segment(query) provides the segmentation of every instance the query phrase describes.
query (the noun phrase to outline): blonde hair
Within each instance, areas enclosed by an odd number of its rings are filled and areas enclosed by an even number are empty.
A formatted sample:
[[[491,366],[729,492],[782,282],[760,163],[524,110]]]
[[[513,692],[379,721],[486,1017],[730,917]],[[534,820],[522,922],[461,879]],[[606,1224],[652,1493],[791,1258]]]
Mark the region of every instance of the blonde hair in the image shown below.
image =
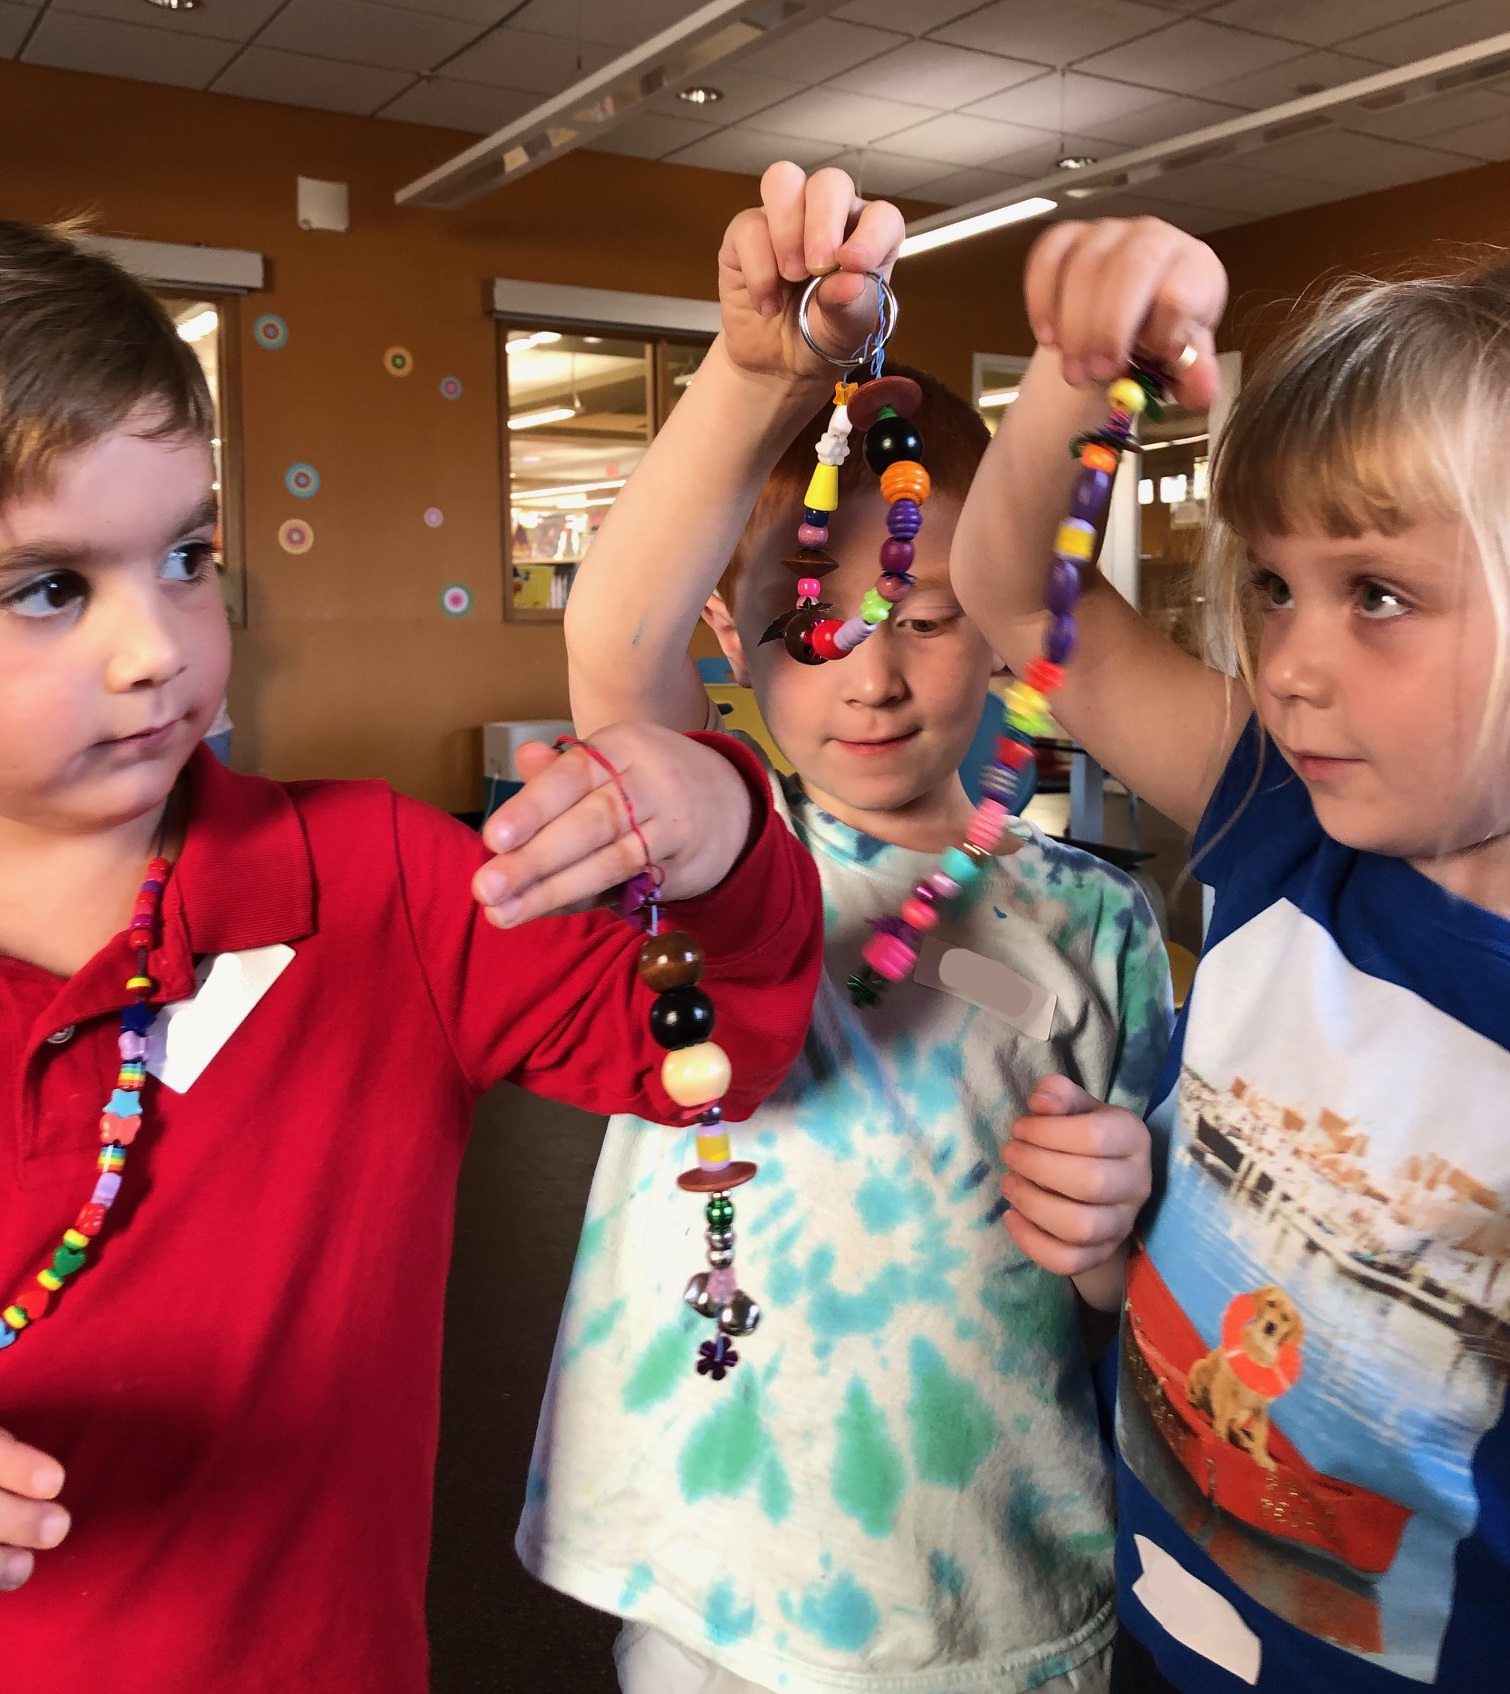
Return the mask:
[[[46,228],[0,219],[0,504],[47,484],[59,458],[112,432],[143,406],[151,413],[148,437],[214,436],[214,409],[199,363],[160,303],[118,265],[80,245],[74,226]]]
[[[1209,641],[1216,661],[1237,669],[1252,691],[1257,667],[1246,549],[1261,537],[1306,532],[1337,538],[1398,533],[1432,517],[1461,521],[1487,585],[1497,624],[1496,657],[1479,753],[1496,756],[1510,727],[1510,263],[1502,262],[1455,277],[1353,280],[1328,289],[1314,315],[1267,353],[1239,393],[1213,461],[1210,526],[1202,565]]]

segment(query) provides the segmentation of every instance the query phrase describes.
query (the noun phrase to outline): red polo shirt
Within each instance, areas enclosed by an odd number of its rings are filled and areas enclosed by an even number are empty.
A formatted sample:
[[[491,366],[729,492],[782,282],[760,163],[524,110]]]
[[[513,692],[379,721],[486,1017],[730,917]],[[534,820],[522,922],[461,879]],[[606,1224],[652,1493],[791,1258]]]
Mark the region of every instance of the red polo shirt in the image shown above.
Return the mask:
[[[145,1123],[97,1252],[51,1314],[0,1355],[0,1425],[63,1462],[74,1530],[21,1591],[0,1597],[0,1690],[29,1694],[76,1686],[114,1694],[422,1694],[428,1687],[424,1605],[445,1281],[459,1164],[477,1096],[502,1078],[597,1111],[626,1110],[673,1120],[633,963],[640,937],[603,911],[499,932],[484,922],[468,890],[484,851],[473,832],[377,783],[279,784],[230,774],[203,751],[192,762],[193,804],[186,846],[166,892],[163,946],[151,965],[166,1001],[192,994],[195,958],[287,942],[296,957],[196,1082],[179,1096],[149,1079]],[[7,1296],[50,1250],[88,1194],[130,962],[123,936],[67,982],[0,956],[0,1281]],[[821,955],[820,899],[811,860],[772,812],[760,766],[727,737],[707,736],[744,774],[757,806],[750,847],[727,883],[674,914],[705,946],[719,1041],[734,1061],[730,1114],[745,1117],[786,1072],[805,1033]]]

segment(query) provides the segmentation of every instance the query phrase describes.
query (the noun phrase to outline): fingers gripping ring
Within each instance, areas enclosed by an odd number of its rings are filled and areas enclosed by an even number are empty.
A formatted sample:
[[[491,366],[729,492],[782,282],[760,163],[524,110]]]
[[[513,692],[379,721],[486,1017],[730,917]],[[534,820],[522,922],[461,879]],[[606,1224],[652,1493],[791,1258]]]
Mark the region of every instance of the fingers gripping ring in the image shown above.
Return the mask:
[[[638,821],[621,773],[601,751],[589,743],[574,736],[562,735],[554,743],[555,750],[560,753],[573,749],[583,752],[606,772],[625,813],[628,832],[634,836],[644,854],[644,865],[639,875],[647,878],[652,892],[658,890],[664,881],[664,874],[660,866],[653,861],[648,842]]]
[[[847,371],[863,365],[870,366],[873,376],[879,376],[886,345],[894,332],[900,315],[900,308],[894,292],[884,276],[874,271],[863,273],[877,288],[877,325],[857,350],[846,356],[838,355],[819,344],[809,323],[809,309],[821,285],[837,272],[827,272],[811,278],[800,297],[797,316],[798,326],[805,342],[815,355],[836,368]]]

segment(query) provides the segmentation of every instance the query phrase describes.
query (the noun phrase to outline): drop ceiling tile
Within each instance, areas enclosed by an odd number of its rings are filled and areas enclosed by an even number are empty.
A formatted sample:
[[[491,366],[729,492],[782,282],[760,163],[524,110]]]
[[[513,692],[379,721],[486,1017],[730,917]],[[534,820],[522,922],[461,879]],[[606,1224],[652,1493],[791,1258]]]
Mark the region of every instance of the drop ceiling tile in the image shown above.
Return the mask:
[[[1202,92],[1208,96],[1256,111],[1383,72],[1386,68],[1379,63],[1358,57],[1326,51],[1318,51],[1299,55],[1272,66],[1203,88]]]
[[[1037,139],[1017,146],[994,162],[997,167],[1026,178],[1055,174],[1058,159],[1068,156],[1088,157],[1097,160],[1114,156],[1119,150],[1116,145],[1099,139],[1071,133],[1061,135],[1036,131]]]
[[[746,127],[725,129],[679,150],[669,156],[670,162],[759,177],[774,161],[791,160],[808,171],[832,156],[833,144],[783,136]]]
[[[0,4],[0,58],[7,59],[13,58],[24,40],[27,32],[35,20],[35,12],[19,4]]]
[[[1245,115],[1240,108],[1209,101],[1180,97],[1159,100],[1154,104],[1118,118],[1098,122],[1094,131],[1126,149],[1139,148],[1179,136]]]
[[[1348,109],[1343,120],[1349,129],[1399,140],[1434,140],[1437,136],[1469,126],[1492,121],[1510,112],[1510,94],[1482,87],[1459,90],[1449,94],[1373,111],[1354,105]]]
[[[1326,46],[1367,30],[1381,27],[1424,12],[1441,0],[1328,0],[1323,4],[1315,0],[1227,0],[1205,15],[1215,22],[1230,24],[1303,43]]]
[[[476,134],[489,134],[518,119],[538,103],[538,95],[496,88],[445,77],[423,78],[384,106],[379,114],[385,118],[456,129]]]
[[[630,155],[650,159],[660,159],[679,148],[717,133],[716,126],[687,118],[647,112],[617,126],[590,144],[593,151]]]
[[[314,55],[347,62],[424,73],[451,57],[475,38],[477,27],[464,21],[436,17],[390,4],[375,4],[368,0],[289,0],[257,38],[259,46]]]
[[[806,85],[750,73],[736,65],[711,67],[688,81],[688,86],[706,83],[718,89],[725,96],[713,105],[697,108],[680,99],[675,92],[658,95],[648,103],[651,109],[673,116],[696,116],[701,113],[717,126],[725,127],[748,120],[766,108],[804,92]]]
[[[1240,164],[1218,161],[1177,171],[1134,185],[1139,194],[1157,202],[1195,204],[1256,217],[1271,216],[1303,205],[1340,197],[1338,185],[1259,171]]]
[[[880,98],[902,99],[948,113],[1041,75],[1040,65],[977,53],[936,41],[912,41],[865,64],[831,79],[832,86]]]
[[[510,23],[529,31],[617,47],[620,52],[639,45],[697,11],[706,0],[637,0],[631,5],[622,0],[576,0],[571,4],[562,4],[562,0],[532,0],[519,11],[507,1],[494,9],[501,15],[508,12]]]
[[[1433,139],[1434,145],[1481,161],[1510,160],[1510,114],[1437,135]]]
[[[410,85],[412,78],[408,73],[387,68],[353,65],[251,45],[213,82],[213,91],[300,106],[366,115],[385,105]]]
[[[1467,168],[1466,161],[1446,151],[1356,134],[1341,129],[1328,129],[1268,147],[1251,157],[1277,172],[1331,182],[1357,193],[1417,181]]]
[[[1112,120],[1161,102],[1163,93],[1072,71],[1063,76],[1051,72],[1032,81],[966,107],[968,114],[1057,131],[1061,127],[1086,133],[1104,134],[1103,120]]]
[[[738,59],[739,68],[810,85],[828,80],[869,59],[875,58],[900,44],[896,33],[848,23],[831,17],[822,17],[765,47],[755,48]]]
[[[1396,66],[1451,50],[1510,29],[1510,11],[1504,0],[1457,0],[1450,4],[1382,29],[1360,21],[1361,33],[1348,39],[1347,49]]]
[[[518,0],[409,0],[410,9],[423,10],[434,15],[471,22],[480,30],[497,24],[518,11]]]
[[[1024,179],[1006,173],[979,169],[967,169],[950,173],[921,184],[915,192],[915,198],[944,205],[962,205],[975,200],[1006,193]]]
[[[1053,67],[1072,64],[1093,53],[1170,24],[1169,12],[1130,0],[999,0],[991,6],[933,31],[937,38],[957,45],[1043,63]]]
[[[856,182],[859,191],[863,196],[889,198],[910,195],[921,183],[936,179],[940,173],[937,161],[918,159],[878,149],[858,149],[839,154],[826,162],[846,171]]]
[[[237,50],[233,43],[201,37],[177,36],[152,27],[57,12],[44,12],[23,54],[25,62],[186,87],[204,88]]]
[[[1040,143],[1043,138],[1041,133],[1018,125],[999,123],[960,114],[949,114],[935,117],[888,135],[887,150],[958,167],[989,165],[1010,153]]]
[[[918,121],[935,116],[927,108],[908,106],[832,89],[813,89],[760,113],[759,127],[767,132],[829,143],[830,150],[847,145],[862,145],[879,140]]]
[[[220,0],[192,11],[170,11],[145,4],[140,0],[53,0],[51,11],[79,14],[168,31],[183,37],[204,37],[241,42],[248,42],[278,9],[283,0]]]
[[[923,35],[980,7],[982,0],[851,0],[834,14],[846,21],[894,30],[913,36]]]
[[[1082,61],[1080,69],[1178,93],[1203,93],[1214,85],[1228,83],[1232,78],[1259,71],[1296,55],[1292,44],[1208,23],[1201,19],[1187,19]]]
[[[444,65],[445,73],[462,79],[546,95],[557,94],[618,56],[612,48],[591,44],[581,44],[559,37],[506,27],[495,30],[474,46],[462,52]]]
[[[1065,199],[1049,221],[1062,221],[1072,218],[1094,219],[1106,217],[1127,218],[1145,216],[1156,217],[1194,233],[1203,232],[1192,226],[1198,223],[1205,227],[1218,227],[1209,220],[1216,218],[1233,219],[1233,214],[1216,209],[1181,205],[1151,200],[1138,194],[1109,192],[1080,200]]]

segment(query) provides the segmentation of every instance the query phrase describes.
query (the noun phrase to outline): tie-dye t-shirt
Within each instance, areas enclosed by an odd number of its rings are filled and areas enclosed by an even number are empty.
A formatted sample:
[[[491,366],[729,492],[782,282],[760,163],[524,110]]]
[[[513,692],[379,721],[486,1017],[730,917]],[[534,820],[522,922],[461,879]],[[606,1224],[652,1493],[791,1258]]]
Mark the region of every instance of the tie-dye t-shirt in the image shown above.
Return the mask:
[[[854,1009],[844,988],[876,915],[891,911],[937,860],[863,835],[815,808],[794,784],[784,793],[792,826],[814,853],[825,893],[827,961],[805,1050],[783,1088],[734,1136],[734,1154],[759,1161],[756,1181],[735,1192],[738,1279],[764,1312],[733,1373],[716,1384],[692,1368],[711,1326],[681,1303],[688,1277],[706,1266],[702,1205],[674,1182],[694,1159],[690,1133],[619,1116],[608,1127],[553,1363],[517,1545],[532,1573],[591,1605],[654,1625],[742,1677],[775,1690],[1024,1691],[1096,1655],[1112,1634],[1112,1493],[1071,1285],[1027,1261],[1001,1225],[999,1141],[1042,1074],[1067,1073],[1097,1096],[1141,1110],[1169,1040],[1168,968],[1149,907],[1134,883],[1092,858],[1031,831],[968,914],[939,931],[951,943],[1005,962],[1056,997],[1050,1039],[1036,1040],[944,991],[901,983],[878,1009]]]

